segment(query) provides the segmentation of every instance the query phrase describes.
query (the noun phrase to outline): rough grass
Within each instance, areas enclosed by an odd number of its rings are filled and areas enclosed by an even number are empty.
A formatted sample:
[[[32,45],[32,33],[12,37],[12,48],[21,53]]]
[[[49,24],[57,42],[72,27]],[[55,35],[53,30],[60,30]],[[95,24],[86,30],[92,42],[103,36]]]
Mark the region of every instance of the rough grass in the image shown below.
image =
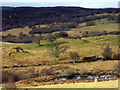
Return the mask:
[[[70,36],[73,36],[78,34],[80,30],[81,31],[100,31],[100,32],[105,30],[108,31],[118,31],[118,24],[111,21],[108,21],[106,17],[105,19],[92,20],[97,24],[95,26],[91,26],[80,28],[71,28],[71,30],[69,31],[67,31]],[[19,28],[11,29],[6,31],[0,32],[0,34],[1,32],[3,36],[7,36],[5,35],[10,34],[18,36],[20,32],[23,32],[25,34],[29,34],[29,33],[32,29],[27,26],[23,28]],[[85,26],[86,25],[85,21],[84,23],[79,23],[78,26]],[[36,28],[40,26],[40,27],[44,28],[43,27],[47,26],[47,24],[45,25],[36,25]],[[103,13],[105,14],[99,14],[96,16],[103,15],[108,15],[108,13]]]
[[[30,88],[118,88],[118,80],[114,80],[112,81],[106,81],[100,82],[94,83],[96,82],[88,83],[78,83],[64,84],[50,85],[47,85],[35,87],[27,87]]]
[[[19,33],[22,32],[25,34],[30,34],[28,33],[32,30],[30,28],[26,27],[24,28],[18,28],[12,29],[5,31],[2,32],[2,35],[5,36],[8,34],[10,34],[14,35],[19,36]]]
[[[118,61],[102,61],[94,62],[76,63],[74,66],[72,63],[67,64],[45,65],[39,66],[39,64],[43,63],[45,64],[50,62],[51,63],[65,62],[72,61],[69,56],[69,51],[75,51],[79,53],[80,57],[81,58],[77,61],[81,61],[83,57],[88,56],[94,56],[102,57],[101,55],[101,51],[103,50],[106,45],[110,45],[113,51],[117,53],[118,51],[118,47],[117,49],[118,43],[118,35],[107,35],[105,36],[86,37],[85,37],[81,39],[65,39],[61,38],[56,40],[56,42],[63,43],[60,45],[66,45],[70,47],[64,54],[60,54],[59,61],[57,61],[56,62],[55,57],[50,56],[50,51],[49,53],[50,45],[48,41],[43,41],[41,42],[41,46],[34,45],[31,43],[32,44],[18,43],[14,43],[0,42],[1,45],[2,43],[2,65],[5,66],[11,67],[9,68],[3,68],[3,70],[16,70],[25,71],[29,69],[34,67],[35,71],[38,72],[42,70],[43,69],[49,69],[53,67],[62,66],[68,66],[72,68],[81,69],[85,68],[87,71],[100,70],[112,70],[118,63]],[[81,83],[67,84],[49,85],[41,86],[32,88],[117,88],[118,84],[118,80],[114,81],[112,81],[93,83]],[[73,28],[69,31],[65,31],[70,35],[68,36],[80,35],[79,31],[100,31],[100,32],[105,30],[109,32],[110,31],[117,31],[118,29],[118,24],[116,24],[113,22],[108,22],[107,19],[103,19],[99,20],[95,20],[95,21],[97,25],[93,26],[86,27],[80,28]],[[31,29],[27,27],[23,28],[24,29],[19,28],[13,29],[6,31],[3,32],[3,35],[12,34],[12,35],[16,35],[18,36],[20,32],[22,32],[26,34],[28,34]],[[30,52],[28,53],[15,53],[10,56],[12,57],[9,57],[7,56],[10,51],[13,47],[18,47],[16,46],[22,47],[24,50]],[[107,44],[99,44],[99,42],[103,42],[104,41],[109,41],[113,43]],[[29,67],[15,67],[13,68],[14,65],[19,66],[24,65]],[[85,26],[86,23],[81,23],[77,26]],[[40,26],[43,27],[45,27],[45,25]],[[1,31],[0,33],[1,35]]]
[[[44,61],[49,62],[56,62],[55,59],[55,57],[51,56],[50,53],[49,49],[50,47],[48,42],[46,41],[42,41],[40,47],[36,45],[31,44],[15,43],[9,43],[3,42],[2,45],[3,52],[2,55],[3,62],[3,66],[20,65],[37,65],[42,62]],[[78,52],[80,56],[80,61],[83,57],[87,56],[91,56],[95,55],[101,57],[101,52],[104,48],[106,45],[110,45],[110,46],[113,50],[113,51],[117,53],[118,49],[117,47],[118,45],[118,36],[116,35],[108,35],[104,36],[100,36],[92,37],[82,38],[81,40],[79,39],[65,39],[61,38],[56,41],[56,42],[63,43],[62,45],[66,45],[70,47],[64,54],[60,54],[59,60],[60,59],[58,62],[64,61],[63,62],[69,61],[71,60],[69,56],[69,51],[74,51]],[[10,51],[8,50],[10,50],[14,47],[16,47],[17,46],[22,47],[24,50],[30,52],[28,53],[15,53],[10,56],[12,57],[9,57],[7,56]],[[109,44],[100,44],[98,43],[102,41],[110,41],[113,43]],[[97,38],[102,38],[100,39]]]
[[[113,31],[118,31],[118,24],[117,23],[113,23],[112,25],[112,23],[108,24],[106,23],[110,23],[108,22],[105,23],[107,24],[99,24],[105,21],[103,20],[104,21],[100,20],[102,21],[98,23],[98,25],[93,26],[89,26],[81,28],[74,28],[69,31],[66,32],[71,36],[78,35],[80,35],[80,33],[78,32],[83,31],[97,31],[101,32],[105,30],[106,31],[108,32]],[[97,20],[97,22],[98,22],[98,21]]]
[[[115,24],[115,22],[113,21],[108,21],[107,18],[103,18],[105,19],[94,20],[96,25],[96,26],[109,24]]]
[[[73,68],[82,69],[84,68],[85,69],[88,71],[101,70],[110,70],[114,69],[114,67],[118,65],[118,61],[117,60],[115,61],[102,61],[92,62],[78,63],[74,64],[76,65],[71,64],[63,65],[65,66],[69,66]]]
[[[119,65],[118,64],[118,61],[116,60],[114,61],[103,61],[95,62],[91,62],[87,63],[89,62],[81,63],[76,63],[74,66],[71,62],[71,64],[64,64],[50,65],[35,66],[24,67],[20,67],[10,68],[5,68],[2,70],[12,70],[25,71],[29,69],[34,67],[35,71],[39,72],[43,69],[49,69],[55,67],[62,67],[60,66],[66,67],[67,66],[68,67],[75,68],[80,70],[84,68],[85,69],[88,71],[92,71],[96,70],[94,71],[99,70],[113,70],[115,66]]]

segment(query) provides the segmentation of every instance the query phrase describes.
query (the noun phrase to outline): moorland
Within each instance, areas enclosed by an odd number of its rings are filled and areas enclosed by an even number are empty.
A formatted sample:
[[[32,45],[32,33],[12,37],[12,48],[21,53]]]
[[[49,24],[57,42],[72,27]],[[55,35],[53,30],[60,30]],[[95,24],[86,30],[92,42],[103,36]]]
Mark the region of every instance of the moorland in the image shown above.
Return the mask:
[[[63,85],[62,87],[66,87],[67,84],[69,88],[79,87],[81,83],[81,85],[88,88],[93,85],[93,88],[99,88],[102,86],[102,82],[107,84],[106,88],[112,88],[110,87],[112,83],[117,83],[120,75],[119,67],[118,63],[120,59],[120,55],[119,36],[120,35],[118,23],[119,23],[119,14],[118,9],[113,8],[101,9],[92,9],[77,7],[43,7],[39,8],[29,7],[19,7],[17,8],[12,8],[7,10],[3,10],[3,28],[0,33],[2,37],[2,41],[0,42],[2,45],[2,72],[3,78],[2,76],[3,87],[8,88],[31,87],[41,88],[44,87],[57,87]],[[96,80],[97,78],[97,83],[92,83]],[[74,80],[75,77],[78,80]],[[116,88],[114,84],[113,88]],[[86,83],[91,83],[89,85]],[[58,84],[55,86],[53,85]]]

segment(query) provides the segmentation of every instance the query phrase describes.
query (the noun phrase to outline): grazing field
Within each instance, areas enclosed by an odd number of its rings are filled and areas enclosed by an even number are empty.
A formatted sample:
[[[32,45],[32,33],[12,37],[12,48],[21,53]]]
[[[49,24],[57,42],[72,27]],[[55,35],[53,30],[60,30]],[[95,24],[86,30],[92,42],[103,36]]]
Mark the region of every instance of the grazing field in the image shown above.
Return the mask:
[[[34,46],[31,42],[31,44],[26,44],[12,43],[8,43],[4,42],[2,43],[3,53],[3,66],[8,66],[19,65],[23,65],[27,64],[32,65],[40,64],[42,61],[49,62],[56,62],[55,57],[51,56],[50,54],[50,50],[48,49],[52,48],[49,46],[49,42],[45,41],[42,41],[41,43],[42,47],[41,45],[40,47],[35,44]],[[60,54],[59,61],[57,62],[67,62],[71,61],[70,57],[69,56],[69,51],[74,51],[78,52],[80,56],[80,61],[83,57],[88,56],[92,56],[97,55],[95,56],[101,57],[101,52],[104,48],[106,45],[110,45],[110,46],[115,53],[117,53],[118,49],[117,47],[118,45],[118,36],[114,35],[108,35],[106,36],[102,36],[90,37],[79,39],[65,39],[61,38],[56,40],[55,42],[64,43],[61,45],[66,45],[70,47],[64,54]],[[8,53],[12,50],[13,50],[12,48],[17,46],[21,47],[25,50],[29,52],[30,53],[20,53],[22,52],[14,53],[10,56],[12,57],[8,57]],[[100,44],[100,42],[105,42],[107,41],[112,42],[107,44],[106,43]],[[98,39],[99,38],[101,39]],[[18,58],[19,57],[21,58]]]
[[[70,84],[62,83],[63,82],[57,83],[55,82],[53,83],[48,82],[53,79],[56,79],[63,76],[66,77],[72,77],[76,75],[93,75],[98,74],[96,75],[105,74],[113,74],[118,75],[120,74],[117,70],[118,64],[119,61],[116,59],[115,55],[119,55],[118,49],[119,50],[118,38],[120,35],[106,35],[96,36],[82,37],[80,32],[88,31],[92,32],[93,31],[103,32],[104,31],[110,32],[111,31],[118,31],[118,24],[114,22],[110,21],[108,21],[106,17],[105,19],[94,20],[95,24],[96,25],[90,26],[86,26],[87,22],[81,23],[78,24],[78,26],[69,30],[64,32],[68,34],[68,38],[64,37],[59,37],[59,39],[56,35],[57,38],[52,37],[51,41],[50,42],[50,37],[46,39],[47,35],[49,36],[49,34],[37,34],[34,35],[39,37],[38,39],[43,38],[38,36],[42,35],[45,39],[39,40],[37,42],[33,41],[32,43],[16,43],[0,42],[1,45],[2,43],[2,68],[3,72],[6,76],[3,75],[4,78],[9,80],[9,75],[11,76],[10,79],[14,77],[16,81],[13,84],[19,87],[38,88],[118,88],[118,77],[114,80],[98,82],[87,82],[85,83],[81,82],[77,83],[73,81],[74,83],[70,82]],[[23,27],[25,28],[20,28],[12,29],[5,31],[1,33],[5,36],[9,34],[19,36],[16,38],[20,38],[18,33],[22,32],[30,36],[29,32],[33,29],[27,27]],[[112,54],[110,54],[111,58],[104,59],[104,55],[102,55],[103,50],[104,52],[107,45],[109,50],[108,54],[111,50]],[[63,46],[67,46],[67,48],[65,52],[60,50]],[[47,27],[47,23],[46,25],[36,25],[36,27]],[[74,37],[76,35],[81,36],[81,37],[79,38],[71,38],[69,37]],[[70,52],[76,52],[72,57],[70,54]],[[60,32],[56,31],[58,32],[54,32],[50,35],[55,35],[55,33],[61,33]],[[45,85],[46,83],[49,84],[54,84],[56,83],[56,85]],[[20,48],[20,51],[16,51],[18,50],[15,48]],[[54,49],[58,49],[57,50],[53,53]],[[57,57],[56,52],[59,54]],[[31,37],[35,37],[33,36],[31,35]]]
[[[98,32],[107,31],[107,32],[114,31],[118,31],[118,24],[112,23],[114,24],[109,23],[111,24],[102,24],[100,23],[105,21],[100,20],[102,21],[98,23],[98,25],[93,26],[89,26],[81,28],[74,28],[70,30],[72,31],[67,31],[67,32],[70,36],[79,35],[79,32],[82,31],[100,31]],[[97,20],[97,22],[98,22],[98,21]],[[100,25],[99,26],[99,24],[100,24]]]
[[[19,33],[22,32],[26,34],[30,34],[28,33],[32,30],[30,28],[26,27],[24,28],[18,28],[12,29],[2,32],[2,35],[7,36],[7,34],[11,34],[14,35],[19,36]]]

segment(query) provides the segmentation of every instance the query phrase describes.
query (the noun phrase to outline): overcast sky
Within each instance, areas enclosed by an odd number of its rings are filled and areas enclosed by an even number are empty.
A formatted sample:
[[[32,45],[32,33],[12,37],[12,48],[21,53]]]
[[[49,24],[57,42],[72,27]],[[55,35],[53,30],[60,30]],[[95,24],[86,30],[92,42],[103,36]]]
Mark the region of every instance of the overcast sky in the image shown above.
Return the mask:
[[[18,7],[22,6],[26,6],[39,7],[46,7],[51,6],[49,7],[54,6],[77,6],[89,8],[104,8],[113,7],[117,8],[118,6],[118,4],[119,0],[2,0],[2,6],[12,6],[16,7],[20,6]]]

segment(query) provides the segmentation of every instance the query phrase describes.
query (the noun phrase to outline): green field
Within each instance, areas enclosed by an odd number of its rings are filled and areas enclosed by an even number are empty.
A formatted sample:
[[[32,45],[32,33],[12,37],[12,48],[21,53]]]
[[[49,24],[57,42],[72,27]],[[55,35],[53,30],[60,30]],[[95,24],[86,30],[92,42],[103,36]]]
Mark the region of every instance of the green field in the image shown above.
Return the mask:
[[[100,31],[98,32],[107,31],[107,32],[114,31],[118,31],[118,24],[104,24],[102,25],[91,26],[80,28],[75,28],[70,30],[72,31],[67,31],[67,32],[70,36],[79,35],[79,32],[82,31]]]
[[[55,62],[55,57],[48,55],[50,54],[49,50],[50,46],[49,47],[49,42],[45,41],[42,41],[41,43],[42,47],[41,45],[40,47],[35,44],[34,46],[31,42],[31,44],[24,44],[12,43],[8,43],[4,42],[2,43],[3,53],[3,66],[18,65],[21,63],[21,64],[25,64],[25,62],[29,62],[33,65],[35,65],[40,62],[42,61],[46,61]],[[64,42],[65,43],[60,45],[66,45],[70,47],[66,52],[66,53],[60,55],[59,60],[60,58],[60,63],[62,59],[63,62],[69,61],[71,60],[69,56],[69,51],[75,51],[79,53],[81,59],[82,58],[86,56],[91,56],[95,55],[101,57],[101,52],[104,48],[106,45],[110,45],[110,46],[116,54],[118,49],[117,47],[118,45],[118,36],[114,35],[109,35],[105,36],[90,37],[79,39],[65,39],[61,38],[55,41],[60,43]],[[12,54],[10,58],[7,57],[9,56],[7,56],[10,50],[14,47],[16,47],[17,46],[21,47],[25,50],[29,52],[30,53],[16,53]],[[105,41],[109,41],[112,43],[108,44],[100,44],[100,42],[105,42],[103,41],[107,42]],[[100,40],[97,38],[101,38]],[[20,57],[22,58],[17,58]],[[9,65],[8,63],[9,60]]]

